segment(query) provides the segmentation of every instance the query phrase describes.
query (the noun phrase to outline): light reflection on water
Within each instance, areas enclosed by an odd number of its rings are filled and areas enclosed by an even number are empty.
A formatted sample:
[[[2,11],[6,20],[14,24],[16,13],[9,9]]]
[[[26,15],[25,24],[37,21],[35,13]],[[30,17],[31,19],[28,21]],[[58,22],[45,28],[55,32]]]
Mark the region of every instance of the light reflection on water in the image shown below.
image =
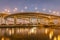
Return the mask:
[[[55,38],[54,36],[53,40],[57,40],[56,36]]]
[[[0,37],[1,35],[1,40],[5,40],[6,39],[6,40],[10,40],[8,39],[12,37],[6,38],[7,35],[8,36],[13,36],[11,35],[15,36],[13,35],[19,35],[20,38],[20,34],[22,38],[26,37],[31,39],[35,38],[37,40],[37,39],[40,40],[38,39],[43,40],[60,40],[60,29],[56,29],[46,28],[38,28],[34,27],[32,28],[0,28],[0,35],[1,33]],[[3,38],[5,37],[5,39]],[[2,38],[2,36],[3,36],[3,37]],[[18,36],[17,37],[18,39]]]
[[[52,39],[53,35],[53,31],[54,30],[50,31],[49,36],[50,39]]]

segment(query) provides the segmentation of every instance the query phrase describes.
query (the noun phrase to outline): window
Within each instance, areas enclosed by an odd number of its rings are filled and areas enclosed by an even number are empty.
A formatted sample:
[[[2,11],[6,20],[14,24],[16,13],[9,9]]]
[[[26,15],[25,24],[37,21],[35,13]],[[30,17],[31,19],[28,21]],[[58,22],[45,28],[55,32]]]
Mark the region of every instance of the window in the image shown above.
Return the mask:
[[[40,23],[40,18],[38,18],[38,23]]]
[[[19,17],[18,19],[17,17],[16,24],[20,24],[21,23],[21,19]]]
[[[58,20],[56,19],[53,20],[54,24],[58,24]]]
[[[30,23],[29,18],[25,18],[24,20],[24,24],[26,24]]]
[[[43,18],[41,19],[40,20],[41,25],[42,24],[46,23],[45,22]]]
[[[14,18],[7,18],[6,24],[14,24]]]
[[[31,18],[31,22],[34,24],[37,24],[37,18]]]

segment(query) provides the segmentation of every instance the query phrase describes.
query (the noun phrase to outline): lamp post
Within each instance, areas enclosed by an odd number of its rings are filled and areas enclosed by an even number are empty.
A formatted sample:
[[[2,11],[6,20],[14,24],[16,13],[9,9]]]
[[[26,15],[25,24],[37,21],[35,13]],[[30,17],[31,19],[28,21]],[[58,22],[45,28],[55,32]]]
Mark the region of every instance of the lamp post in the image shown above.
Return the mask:
[[[19,8],[14,8],[13,12],[16,12],[18,9]]]

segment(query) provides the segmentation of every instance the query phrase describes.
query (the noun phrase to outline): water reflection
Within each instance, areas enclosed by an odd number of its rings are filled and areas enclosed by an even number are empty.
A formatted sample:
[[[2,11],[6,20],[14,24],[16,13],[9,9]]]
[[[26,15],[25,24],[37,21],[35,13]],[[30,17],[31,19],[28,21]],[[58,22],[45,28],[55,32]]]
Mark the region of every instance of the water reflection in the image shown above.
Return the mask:
[[[53,31],[54,30],[50,31],[49,36],[50,39],[52,39],[53,35]]]
[[[58,35],[58,40],[60,40],[60,35]]]
[[[4,37],[2,37],[1,40],[4,40]]]
[[[47,27],[45,30],[45,34],[47,34],[49,30]]]
[[[18,39],[19,40],[21,39],[22,40],[22,39],[27,40],[60,40],[60,29],[56,29],[46,28],[40,28],[34,27],[32,28],[0,28],[0,39],[3,40],[13,40],[11,39],[16,40]],[[3,36],[3,37],[2,38],[2,36]]]
[[[56,36],[55,38],[54,36],[53,40],[57,40]]]

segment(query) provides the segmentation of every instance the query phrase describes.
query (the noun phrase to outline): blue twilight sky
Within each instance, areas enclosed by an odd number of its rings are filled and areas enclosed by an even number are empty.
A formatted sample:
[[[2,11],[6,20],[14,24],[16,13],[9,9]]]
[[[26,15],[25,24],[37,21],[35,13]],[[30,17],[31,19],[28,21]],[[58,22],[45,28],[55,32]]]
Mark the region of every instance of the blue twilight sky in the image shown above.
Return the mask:
[[[29,12],[30,11],[37,11],[33,9],[36,7],[39,8],[37,10],[41,12],[42,12],[42,8],[43,10],[44,8],[48,10],[46,12],[49,10],[56,11],[60,11],[60,0],[0,0],[0,13],[2,10],[3,12],[5,8],[6,10],[6,8],[10,10],[12,13],[14,8],[18,8],[19,9],[15,12],[20,12],[22,10]],[[27,9],[24,9],[25,6],[27,6]]]

